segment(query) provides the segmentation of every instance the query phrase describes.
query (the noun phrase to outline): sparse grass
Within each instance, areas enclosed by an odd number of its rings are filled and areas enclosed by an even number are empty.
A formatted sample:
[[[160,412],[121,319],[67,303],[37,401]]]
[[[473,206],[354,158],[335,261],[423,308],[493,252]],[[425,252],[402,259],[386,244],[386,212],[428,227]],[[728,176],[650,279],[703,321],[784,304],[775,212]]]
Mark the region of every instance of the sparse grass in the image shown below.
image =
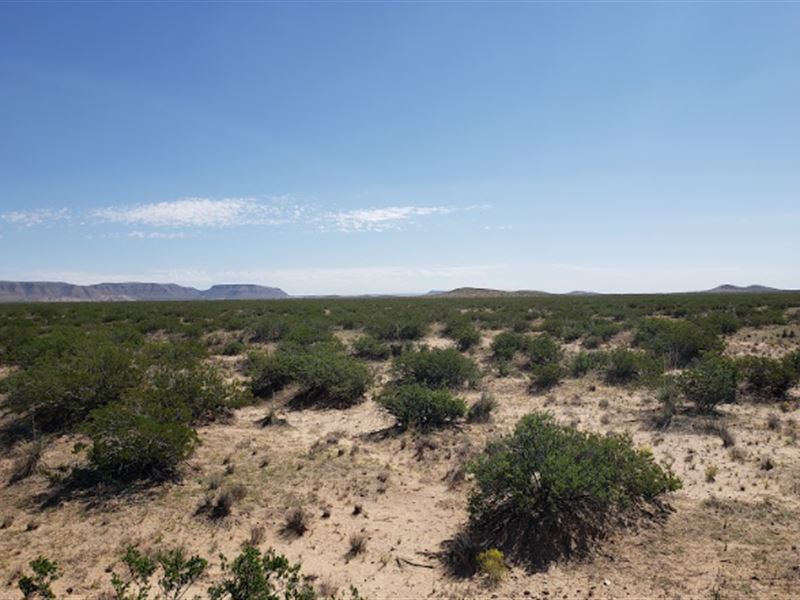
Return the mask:
[[[44,442],[40,437],[20,447],[17,452],[17,456],[12,465],[9,480],[10,484],[18,482],[31,476],[37,472],[41,460],[44,447]]]

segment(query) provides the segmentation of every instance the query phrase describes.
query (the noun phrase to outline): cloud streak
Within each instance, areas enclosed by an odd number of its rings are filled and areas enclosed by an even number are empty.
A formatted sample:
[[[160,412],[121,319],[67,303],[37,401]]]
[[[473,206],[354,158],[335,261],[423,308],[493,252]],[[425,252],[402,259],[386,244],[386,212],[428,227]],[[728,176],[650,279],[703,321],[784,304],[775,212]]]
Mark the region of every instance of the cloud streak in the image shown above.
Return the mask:
[[[398,230],[422,223],[426,219],[477,210],[485,210],[489,206],[470,206],[466,207],[405,205],[332,210],[325,210],[316,205],[296,203],[289,196],[264,199],[246,197],[217,199],[200,197],[190,197],[172,201],[100,207],[80,216],[80,225],[114,225],[132,228],[126,232],[107,234],[99,237],[113,238],[170,239],[185,237],[186,230],[218,229],[251,226],[275,227],[280,226],[294,227],[322,233],[329,232],[353,233]],[[0,221],[22,228],[50,225],[58,221],[72,219],[67,209],[38,209],[30,211],[13,211],[0,214]],[[165,230],[179,233],[164,233]]]
[[[20,228],[29,228],[33,227],[51,225],[56,222],[68,220],[70,216],[68,209],[64,208],[59,209],[51,208],[45,208],[26,211],[11,211],[0,213],[0,220],[10,225],[16,226]]]

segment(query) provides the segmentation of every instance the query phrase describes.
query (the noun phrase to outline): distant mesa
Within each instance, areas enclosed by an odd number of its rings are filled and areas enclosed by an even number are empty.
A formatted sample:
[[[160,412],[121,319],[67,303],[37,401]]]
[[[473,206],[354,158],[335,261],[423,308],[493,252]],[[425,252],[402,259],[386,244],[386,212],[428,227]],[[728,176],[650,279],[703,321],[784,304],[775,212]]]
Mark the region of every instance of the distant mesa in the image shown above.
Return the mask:
[[[133,282],[121,283],[105,283],[90,285],[78,285],[61,282],[22,282],[0,281],[0,302],[69,302],[92,301],[148,301],[171,300],[179,301],[192,300],[272,299],[287,298],[288,294],[279,288],[248,284],[232,284],[216,285],[207,290],[203,290],[174,284]]]

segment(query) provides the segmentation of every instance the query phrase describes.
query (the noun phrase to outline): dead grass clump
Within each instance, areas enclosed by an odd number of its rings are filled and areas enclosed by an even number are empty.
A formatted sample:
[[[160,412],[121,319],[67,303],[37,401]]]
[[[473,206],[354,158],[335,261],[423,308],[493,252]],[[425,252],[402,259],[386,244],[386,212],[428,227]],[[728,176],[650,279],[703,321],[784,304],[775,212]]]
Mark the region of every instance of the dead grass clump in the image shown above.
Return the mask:
[[[759,466],[761,470],[768,471],[774,469],[775,465],[774,461],[771,457],[767,456],[761,458]]]
[[[6,529],[10,527],[12,525],[14,521],[14,517],[11,515],[6,515],[0,522],[0,529]]]
[[[735,446],[736,442],[734,436],[727,427],[722,423],[710,420],[706,420],[701,424],[701,429],[705,434],[716,435],[721,439],[724,448],[729,448]]]
[[[282,528],[283,535],[293,537],[299,537],[305,534],[309,530],[310,515],[301,507],[296,507],[289,512]]]
[[[224,518],[230,515],[235,504],[243,499],[246,495],[246,487],[242,484],[232,484],[220,490],[216,494],[208,492],[196,512],[198,514],[206,514],[210,518],[215,520]]]
[[[781,424],[781,419],[779,415],[775,413],[771,413],[768,417],[767,422],[767,428],[773,431],[777,431],[780,430]]]
[[[492,412],[496,409],[498,404],[497,401],[493,395],[486,392],[481,394],[480,399],[470,406],[467,416],[467,422],[472,423],[485,423],[490,421]]]
[[[248,542],[250,546],[257,547],[264,541],[266,531],[264,527],[260,525],[256,525],[251,528],[249,539]]]
[[[366,550],[368,537],[364,532],[358,532],[351,535],[349,539],[349,549],[347,555],[350,558],[363,554]]]
[[[37,472],[42,456],[44,445],[41,439],[37,439],[21,447],[18,452],[18,455],[12,466],[11,475],[9,479],[9,485],[23,480],[31,476]]]

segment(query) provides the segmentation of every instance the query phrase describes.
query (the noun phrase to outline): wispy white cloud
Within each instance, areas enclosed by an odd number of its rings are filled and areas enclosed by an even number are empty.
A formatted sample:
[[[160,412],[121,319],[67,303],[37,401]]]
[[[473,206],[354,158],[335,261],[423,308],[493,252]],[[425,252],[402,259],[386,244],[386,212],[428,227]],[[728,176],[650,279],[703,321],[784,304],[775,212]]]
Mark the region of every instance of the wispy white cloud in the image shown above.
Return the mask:
[[[128,207],[120,206],[103,208],[92,211],[91,216],[103,222],[154,227],[228,227],[255,224],[278,224],[286,221],[281,216],[282,208],[250,198],[227,198],[218,200],[207,198],[186,198],[180,200],[136,205]]]
[[[44,208],[25,211],[11,211],[0,213],[0,220],[8,224],[22,228],[28,228],[38,226],[50,225],[56,222],[68,220],[71,216],[67,208]]]
[[[455,212],[456,209],[449,207],[394,206],[390,207],[359,209],[327,213],[321,216],[319,222],[323,229],[332,229],[343,232],[378,231],[385,231],[412,222],[415,218],[436,215],[445,215]]]
[[[380,232],[400,229],[419,224],[428,218],[485,209],[489,206],[471,206],[465,207],[408,205],[330,210],[311,204],[298,202],[287,196],[266,198],[226,198],[218,199],[197,197],[133,205],[120,205],[97,208],[79,216],[79,225],[116,225],[131,228],[126,232],[94,234],[87,237],[107,238],[172,239],[183,237],[186,230],[251,226],[292,226],[319,232]],[[31,211],[16,211],[0,213],[0,220],[19,227],[31,227],[45,225],[71,218],[67,209],[39,209]]]

